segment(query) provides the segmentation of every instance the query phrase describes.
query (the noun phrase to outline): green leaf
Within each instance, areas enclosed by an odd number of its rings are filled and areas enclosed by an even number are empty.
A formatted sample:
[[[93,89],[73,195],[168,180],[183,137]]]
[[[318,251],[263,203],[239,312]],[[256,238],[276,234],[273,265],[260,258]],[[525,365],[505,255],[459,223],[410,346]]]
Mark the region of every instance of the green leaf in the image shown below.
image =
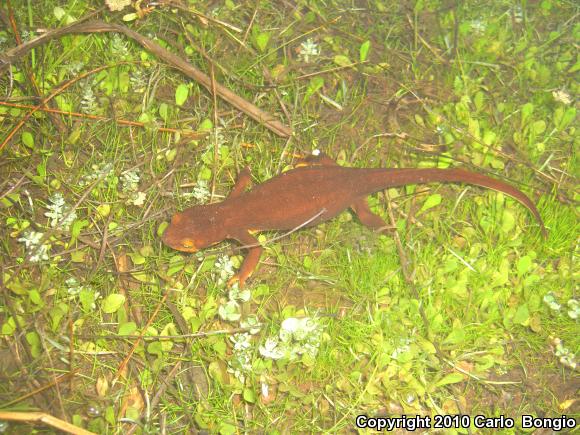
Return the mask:
[[[456,344],[464,342],[466,334],[465,329],[461,328],[462,329],[456,328],[458,329],[453,329],[449,335],[444,339],[443,343],[446,344]]]
[[[352,63],[348,57],[344,55],[336,55],[334,58],[334,63],[338,65],[343,67],[351,65]]]
[[[303,102],[303,103],[307,101],[310,97],[320,89],[321,89],[324,84],[324,80],[321,76],[316,76],[310,80],[309,84],[304,97]]]
[[[147,352],[153,355],[155,355],[159,357],[162,356],[163,352],[162,344],[160,341],[156,341],[151,343],[147,346]]]
[[[115,312],[124,304],[125,300],[125,296],[121,294],[117,294],[113,293],[108,296],[108,297],[104,299],[101,305],[103,312],[111,314]]]
[[[434,385],[437,387],[441,387],[446,385],[458,383],[464,381],[464,375],[461,375],[463,374],[457,372],[453,372],[445,376]]]
[[[515,323],[519,324],[523,326],[527,326],[529,323],[529,311],[528,306],[527,304],[523,304],[518,307],[518,308],[514,316],[513,321]]]
[[[260,32],[255,36],[254,41],[255,44],[258,50],[263,53],[266,51],[267,46],[270,39],[270,34],[269,34],[265,32]]]
[[[427,198],[418,214],[423,213],[423,212],[432,208],[435,207],[441,203],[442,197],[440,194],[432,194]]]
[[[359,51],[359,58],[361,62],[362,62],[366,61],[370,49],[370,45],[371,45],[369,40],[368,40],[361,44]]]
[[[138,17],[137,13],[128,13],[130,14],[125,14],[122,18],[123,21],[126,22],[130,22],[136,20]]]
[[[238,432],[238,431],[237,427],[232,424],[224,422],[222,422],[221,424],[220,422],[219,433],[221,435],[232,435]]]
[[[182,106],[184,104],[188,97],[189,93],[189,87],[185,84],[180,84],[177,88],[175,94],[175,101],[178,106]]]
[[[211,131],[213,128],[213,124],[211,120],[206,118],[206,119],[203,120],[198,127],[198,131],[202,132],[205,131]]]
[[[59,6],[53,8],[53,14],[58,21],[60,21],[66,15],[66,11],[61,7],[57,7]]]
[[[532,262],[532,258],[527,255],[522,257],[518,260],[517,267],[518,276],[520,277],[527,273],[531,268],[533,263]]]
[[[246,387],[243,391],[243,397],[246,402],[251,403],[255,403],[256,401],[256,395],[253,389],[247,388]]]
[[[32,134],[30,132],[26,131],[24,132],[23,132],[21,137],[22,139],[23,144],[29,148],[33,149],[34,147],[34,138]]]
[[[526,125],[527,125],[528,122],[534,110],[534,105],[531,103],[527,103],[522,106],[521,111],[521,123],[522,127]]]
[[[28,294],[29,299],[33,304],[38,305],[42,305],[43,303],[42,298],[38,290],[30,290]]]
[[[137,329],[136,323],[134,322],[126,322],[119,325],[118,334],[119,335],[132,335]]]
[[[169,106],[165,103],[161,103],[158,110],[160,117],[165,121],[167,121],[168,115]]]
[[[566,129],[571,122],[575,119],[576,115],[576,109],[573,107],[569,107],[564,111],[563,107],[558,107],[554,114],[554,123],[558,131],[562,131]]]
[[[535,121],[532,125],[532,131],[537,135],[542,134],[546,129],[546,122],[543,120],[537,120],[539,121]]]

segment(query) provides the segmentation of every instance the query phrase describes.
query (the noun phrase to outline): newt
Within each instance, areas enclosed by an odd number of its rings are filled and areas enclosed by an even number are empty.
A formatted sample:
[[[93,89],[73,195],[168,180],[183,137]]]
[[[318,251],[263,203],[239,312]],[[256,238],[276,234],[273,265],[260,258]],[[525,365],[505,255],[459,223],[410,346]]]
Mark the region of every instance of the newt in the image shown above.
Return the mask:
[[[454,182],[474,185],[505,193],[520,202],[534,215],[545,237],[546,229],[535,204],[522,192],[509,184],[482,174],[461,169],[419,168],[355,168],[339,166],[335,161],[324,155],[307,157],[293,169],[272,178],[248,190],[251,184],[251,176],[248,167],[241,171],[229,196],[221,202],[191,207],[173,216],[170,224],[162,236],[162,241],[168,246],[179,251],[192,253],[229,239],[239,241],[249,252],[236,275],[230,280],[229,285],[237,282],[241,288],[256,268],[263,249],[253,233],[268,230],[291,230],[302,227],[311,227],[328,220],[350,207],[363,225],[376,230],[388,227],[382,218],[370,210],[366,197],[371,194],[391,187],[438,182]]]

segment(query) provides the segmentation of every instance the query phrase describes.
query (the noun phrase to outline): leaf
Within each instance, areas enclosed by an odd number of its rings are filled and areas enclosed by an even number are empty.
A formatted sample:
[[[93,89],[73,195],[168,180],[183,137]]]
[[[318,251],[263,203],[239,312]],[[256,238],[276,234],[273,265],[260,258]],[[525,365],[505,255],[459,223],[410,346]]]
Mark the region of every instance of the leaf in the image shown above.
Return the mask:
[[[165,121],[167,121],[168,115],[169,106],[165,103],[161,103],[158,110],[160,117]]]
[[[558,107],[554,114],[554,123],[558,131],[562,131],[566,129],[571,122],[575,119],[576,115],[576,109],[573,107],[569,107],[564,111],[563,107]]]
[[[31,132],[26,131],[24,132],[23,132],[21,137],[23,144],[29,148],[33,149],[34,147],[34,138]]]
[[[432,194],[427,198],[418,214],[423,213],[423,212],[432,208],[435,207],[441,203],[442,197],[440,194]]]
[[[255,36],[254,41],[255,44],[258,49],[262,53],[266,51],[267,46],[270,39],[270,34],[265,32],[260,32]]]
[[[445,376],[434,385],[437,387],[441,387],[446,385],[453,384],[461,382],[465,380],[464,375],[461,375],[463,374],[457,372],[453,372]]]
[[[175,99],[176,105],[181,106],[184,104],[188,97],[189,93],[189,87],[185,84],[181,83],[177,88],[175,94]]]
[[[59,6],[53,8],[53,14],[58,21],[60,21],[66,15],[66,11],[61,7],[57,7]]]
[[[103,312],[110,314],[116,312],[124,303],[126,299],[124,295],[116,293],[112,293],[108,297],[104,299],[101,305]]]
[[[119,335],[132,335],[137,329],[136,323],[134,322],[126,322],[119,325],[118,334]]]
[[[371,45],[369,40],[368,40],[361,44],[359,51],[359,58],[361,62],[362,62],[366,61],[370,49],[370,45]]]
[[[527,273],[531,268],[532,266],[532,258],[527,255],[522,257],[518,260],[517,267],[518,276],[520,277]]]
[[[527,103],[522,106],[521,111],[521,123],[522,127],[526,125],[527,125],[528,122],[534,110],[534,105],[531,103]]]
[[[97,214],[102,218],[106,217],[110,214],[111,208],[110,204],[99,204],[101,205],[97,206]]]
[[[28,294],[29,299],[33,304],[38,305],[42,305],[43,303],[42,298],[40,294],[37,290],[30,290]]]
[[[310,80],[309,84],[304,97],[303,102],[305,102],[324,85],[324,80],[321,76],[316,76]]]
[[[351,65],[352,63],[348,57],[344,55],[336,55],[334,58],[334,63],[338,65],[343,67]]]
[[[128,22],[136,20],[138,17],[137,13],[128,13],[130,14],[125,14],[122,18],[123,21]]]
[[[537,135],[542,134],[546,129],[546,122],[543,120],[537,120],[539,121],[535,121],[532,125],[532,131]]]
[[[465,340],[465,336],[466,334],[465,329],[461,329],[457,328],[458,329],[453,329],[451,333],[444,339],[443,343],[446,344],[456,344],[461,343]]]
[[[527,326],[529,323],[529,312],[528,305],[524,303],[518,307],[513,319],[513,322],[519,324],[523,326]]]
[[[243,397],[246,402],[251,403],[255,403],[256,401],[256,395],[253,389],[247,388],[246,387],[243,391]]]
[[[155,355],[159,357],[162,356],[163,352],[162,343],[159,341],[158,341],[150,343],[147,347],[147,352],[153,355]]]

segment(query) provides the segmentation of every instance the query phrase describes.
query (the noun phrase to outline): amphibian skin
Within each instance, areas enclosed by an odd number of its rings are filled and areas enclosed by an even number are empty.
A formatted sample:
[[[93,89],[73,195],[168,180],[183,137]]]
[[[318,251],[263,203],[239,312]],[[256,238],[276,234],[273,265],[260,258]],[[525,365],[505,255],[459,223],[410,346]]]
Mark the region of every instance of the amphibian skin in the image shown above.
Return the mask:
[[[247,190],[252,181],[247,167],[243,170],[229,196],[222,202],[192,207],[174,215],[161,240],[168,246],[182,252],[195,252],[228,239],[238,240],[249,251],[238,272],[229,283],[237,282],[241,288],[256,267],[263,249],[252,233],[267,230],[291,230],[300,227],[310,227],[332,218],[350,207],[363,224],[373,229],[380,229],[388,226],[383,219],[371,211],[366,199],[368,195],[388,188],[413,184],[422,184],[436,182],[449,182],[471,184],[502,192],[516,199],[531,211],[545,236],[546,231],[540,215],[533,202],[521,191],[506,183],[481,174],[460,169],[417,168],[399,169],[348,168],[339,166],[327,156],[310,156],[294,169],[285,172]]]

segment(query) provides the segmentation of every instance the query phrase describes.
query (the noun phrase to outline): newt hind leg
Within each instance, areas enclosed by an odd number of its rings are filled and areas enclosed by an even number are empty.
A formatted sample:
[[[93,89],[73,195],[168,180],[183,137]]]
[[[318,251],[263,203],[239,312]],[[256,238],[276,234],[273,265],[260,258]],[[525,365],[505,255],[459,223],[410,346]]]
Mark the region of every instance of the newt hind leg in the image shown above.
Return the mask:
[[[391,227],[380,216],[372,212],[369,206],[366,197],[358,200],[350,206],[351,208],[357,216],[361,223],[366,226],[372,229],[381,231],[389,229]]]

